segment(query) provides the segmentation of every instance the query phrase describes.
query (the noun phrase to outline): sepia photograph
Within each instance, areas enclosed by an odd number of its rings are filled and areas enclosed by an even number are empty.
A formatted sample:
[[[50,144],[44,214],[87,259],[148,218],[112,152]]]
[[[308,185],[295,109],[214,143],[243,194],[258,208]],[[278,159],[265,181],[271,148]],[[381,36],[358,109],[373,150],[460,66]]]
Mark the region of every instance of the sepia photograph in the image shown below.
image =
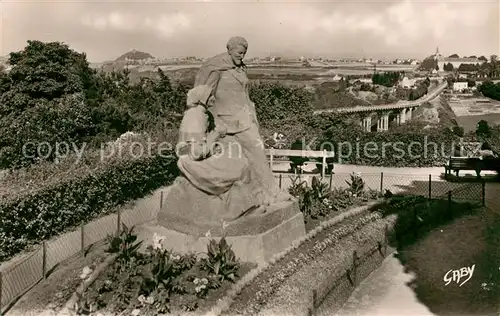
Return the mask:
[[[0,316],[431,316],[500,316],[500,0],[157,0],[0,0]]]

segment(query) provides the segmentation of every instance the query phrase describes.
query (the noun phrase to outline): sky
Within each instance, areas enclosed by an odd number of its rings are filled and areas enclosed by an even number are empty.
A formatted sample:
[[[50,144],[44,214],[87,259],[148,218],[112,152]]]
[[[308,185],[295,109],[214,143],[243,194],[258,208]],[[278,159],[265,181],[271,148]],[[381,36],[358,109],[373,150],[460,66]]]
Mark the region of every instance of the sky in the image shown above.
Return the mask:
[[[55,41],[64,42],[76,51],[85,52],[90,62],[99,62],[116,59],[120,55],[133,49],[147,52],[158,58],[185,56],[209,57],[224,51],[227,40],[233,35],[244,36],[249,42],[248,57],[273,55],[323,57],[360,57],[385,59],[402,58],[423,58],[434,53],[438,45],[440,53],[447,56],[456,53],[462,56],[500,54],[499,0],[442,1],[438,0],[348,1],[344,0],[330,1],[219,1],[213,0],[187,1],[67,1],[61,0],[43,1],[0,0],[0,56],[24,49],[28,40]]]

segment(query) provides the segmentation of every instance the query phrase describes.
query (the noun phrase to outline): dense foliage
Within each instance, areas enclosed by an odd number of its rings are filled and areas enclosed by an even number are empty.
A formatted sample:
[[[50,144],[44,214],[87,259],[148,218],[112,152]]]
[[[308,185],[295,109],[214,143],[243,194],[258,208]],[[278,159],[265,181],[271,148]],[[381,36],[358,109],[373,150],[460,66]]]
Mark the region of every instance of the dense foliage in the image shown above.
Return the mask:
[[[106,73],[91,69],[84,54],[77,53],[61,42],[45,43],[38,41],[29,41],[24,50],[10,54],[9,62],[12,67],[11,71],[0,76],[0,168],[14,168],[25,167],[41,160],[54,161],[57,155],[55,147],[57,143],[73,144],[77,146],[88,143],[99,149],[101,141],[109,141],[128,131],[160,131],[165,128],[175,126],[176,118],[182,113],[186,89],[183,85],[174,86],[166,75],[159,70],[155,80],[145,79],[131,85],[127,71]],[[37,150],[40,144],[48,144],[41,150]]]
[[[400,79],[402,75],[402,72],[385,72],[383,73],[377,73],[373,74],[372,78],[372,82],[375,84],[382,85],[387,87],[391,87],[395,85]]]
[[[0,203],[0,215],[2,222],[0,229],[0,262],[30,246],[38,243],[77,226],[114,211],[116,207],[126,202],[143,197],[162,186],[172,182],[177,174],[176,158],[172,155],[163,157],[159,155],[136,160],[128,160],[79,177],[61,179],[42,189],[28,191],[2,199]]]
[[[486,97],[496,100],[500,101],[500,83],[496,83],[496,84],[491,81],[484,81],[478,88],[479,91]]]
[[[148,246],[146,254],[138,251],[142,241],[137,241],[137,236],[134,232],[134,227],[130,228],[124,226],[120,233],[108,236],[108,251],[116,256],[116,261],[101,274],[93,285],[85,291],[78,304],[79,314],[88,314],[102,312],[138,315],[158,315],[181,310],[185,312],[193,311],[199,308],[200,304],[207,296],[227,283],[236,281],[241,270],[241,265],[230,245],[222,238],[218,241],[210,240],[203,258],[194,253],[178,254],[164,248],[165,237],[155,235],[153,245]]]
[[[302,181],[299,176],[292,179],[292,185],[288,188],[289,193],[297,198],[299,203],[299,208],[304,215],[304,219],[306,223],[311,220],[323,220],[336,214],[340,211],[344,210],[354,205],[362,203],[370,200],[374,200],[381,197],[381,192],[374,190],[365,188],[365,183],[361,176],[357,174],[351,174],[350,181],[346,181],[347,188],[340,187],[336,188],[332,188],[326,183],[314,176],[310,186],[306,181]]]

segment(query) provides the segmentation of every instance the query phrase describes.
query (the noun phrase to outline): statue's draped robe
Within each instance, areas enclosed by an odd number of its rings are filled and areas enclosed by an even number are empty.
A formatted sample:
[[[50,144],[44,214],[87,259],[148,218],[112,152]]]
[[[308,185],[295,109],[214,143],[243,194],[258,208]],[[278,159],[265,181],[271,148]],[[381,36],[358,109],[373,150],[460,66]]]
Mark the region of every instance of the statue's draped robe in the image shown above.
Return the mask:
[[[200,209],[200,205],[195,205],[195,209],[187,210],[194,216],[204,216],[203,212],[212,213],[211,218],[220,216],[221,220],[231,220],[256,204],[254,196],[248,195],[249,175],[248,160],[238,152],[239,146],[233,136],[227,136],[215,141],[219,149],[218,154],[209,155],[211,144],[207,144],[207,139],[211,135],[206,133],[208,124],[206,111],[203,105],[186,110],[181,124],[177,151],[179,155],[178,166],[182,174],[189,183],[181,179],[177,182],[177,186],[182,186],[184,193],[193,195],[194,199],[203,204],[206,209]]]
[[[224,125],[227,129],[227,133],[233,135],[242,146],[243,152],[249,163],[253,193],[261,203],[265,204],[274,202],[280,192],[277,182],[269,166],[264,149],[264,144],[261,138],[254,104],[249,97],[248,79],[245,66],[235,67],[228,53],[223,53],[211,58],[202,66],[195,79],[195,85],[208,85],[212,87],[215,99],[213,107],[210,109],[214,115],[216,125]]]

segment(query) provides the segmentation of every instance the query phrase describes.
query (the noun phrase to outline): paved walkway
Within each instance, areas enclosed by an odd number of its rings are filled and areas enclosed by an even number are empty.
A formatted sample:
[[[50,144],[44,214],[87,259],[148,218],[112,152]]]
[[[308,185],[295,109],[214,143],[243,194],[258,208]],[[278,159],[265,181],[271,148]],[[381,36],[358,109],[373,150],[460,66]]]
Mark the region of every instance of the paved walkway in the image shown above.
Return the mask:
[[[335,313],[329,310],[328,301],[318,310],[318,316],[336,315],[341,316],[392,316],[390,315],[421,316],[434,315],[429,311],[427,307],[418,301],[416,296],[412,289],[407,283],[413,280],[414,276],[404,272],[404,268],[401,264],[398,259],[391,255],[384,260],[380,268],[371,273],[354,291],[345,304],[340,310]]]

